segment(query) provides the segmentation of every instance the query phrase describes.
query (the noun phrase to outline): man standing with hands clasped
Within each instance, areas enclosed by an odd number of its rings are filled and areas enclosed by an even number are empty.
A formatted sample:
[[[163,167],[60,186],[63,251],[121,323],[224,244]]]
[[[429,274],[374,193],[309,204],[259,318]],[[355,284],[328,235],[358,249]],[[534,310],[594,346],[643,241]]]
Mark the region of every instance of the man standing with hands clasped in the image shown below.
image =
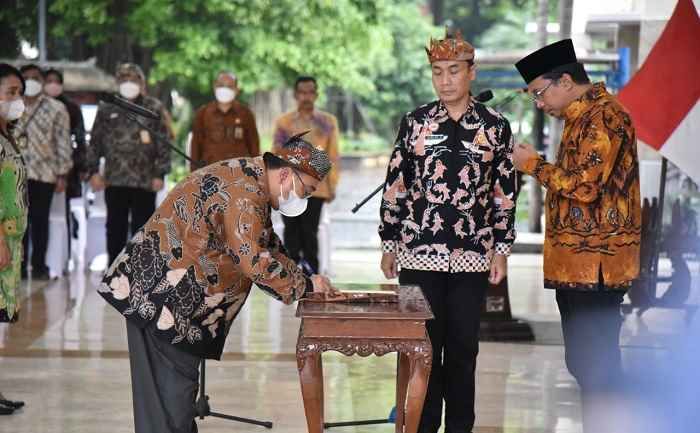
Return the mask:
[[[126,116],[126,112],[121,108],[108,104],[101,104],[98,109],[88,149],[86,167],[93,190],[98,191],[105,189],[105,200],[107,208],[107,246],[110,265],[126,244],[130,234],[134,233],[145,224],[155,210],[156,194],[164,187],[164,177],[170,170],[170,149],[167,143],[152,136],[150,132]],[[117,68],[116,76],[120,96],[136,104],[161,115],[159,120],[139,118],[139,120],[163,136],[167,136],[167,130],[163,105],[155,98],[145,95],[145,77],[140,67],[131,63],[124,63]],[[101,156],[105,158],[104,176],[99,173],[99,164]]]
[[[192,128],[191,157],[195,161],[191,165],[191,172],[201,167],[197,164],[202,160],[205,166],[228,158],[246,157],[260,156],[260,143],[254,115],[248,107],[235,99],[239,95],[238,79],[234,73],[226,71],[220,71],[213,84],[214,100],[199,108],[196,113]]]
[[[544,247],[544,287],[556,290],[556,298],[561,317],[567,368],[576,379],[581,389],[584,432],[589,433],[620,432],[614,425],[615,418],[601,415],[600,409],[609,414],[612,402],[619,398],[622,371],[619,338],[622,321],[620,307],[625,292],[639,273],[639,257],[641,220],[639,173],[635,131],[628,114],[616,98],[607,91],[603,83],[591,83],[581,63],[577,61],[572,41],[567,39],[546,46],[515,63],[537,107],[552,116],[564,119],[564,128],[556,162],[550,164],[540,157],[531,145],[521,144],[514,149],[513,160],[518,169],[531,175],[547,189],[545,204],[546,216],[546,231]]]
[[[387,278],[399,277],[399,283],[420,285],[436,318],[426,323],[433,350],[432,368],[419,429],[420,433],[437,433],[441,425],[443,400],[446,406],[445,431],[449,433],[469,433],[474,425],[475,373],[481,308],[489,283],[497,284],[506,276],[508,256],[515,237],[514,227],[516,176],[511,160],[512,138],[509,123],[501,114],[472,99],[470,95],[471,83],[475,78],[474,48],[458,33],[430,43],[427,51],[432,70],[432,82],[439,99],[403,116],[388,170],[381,208],[382,270]]]

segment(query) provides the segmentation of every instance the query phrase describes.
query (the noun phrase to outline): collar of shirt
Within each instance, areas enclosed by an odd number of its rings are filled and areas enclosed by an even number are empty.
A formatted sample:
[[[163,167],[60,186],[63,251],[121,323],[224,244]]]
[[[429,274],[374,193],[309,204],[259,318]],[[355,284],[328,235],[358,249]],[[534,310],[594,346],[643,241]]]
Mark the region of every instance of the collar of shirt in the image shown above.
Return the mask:
[[[215,113],[221,116],[226,116],[233,115],[237,114],[237,109],[236,100],[232,101],[230,106],[228,110],[225,112],[221,110],[219,103],[216,100],[212,102],[213,104],[213,113]]]
[[[24,115],[27,116],[34,112],[38,107],[42,105],[42,101],[47,98],[49,98],[43,93],[41,93],[36,99],[34,103],[30,105],[27,104],[25,110]]]
[[[439,123],[440,123],[449,119],[454,121],[449,115],[448,109],[445,105],[442,100],[439,100],[437,113],[435,117],[437,118]],[[465,111],[458,120],[455,121],[457,123],[461,123],[466,117],[471,116],[474,112],[474,101],[473,97],[470,97]]]
[[[314,109],[309,117],[303,116],[301,112],[297,110],[293,112],[293,120],[296,122],[315,122],[317,119],[317,113],[315,109]]]
[[[574,120],[587,110],[590,105],[597,100],[605,96],[607,92],[605,85],[601,82],[592,85],[592,87],[583,95],[569,105],[563,112],[565,120],[570,121]]]
[[[268,199],[269,204],[271,197],[268,185],[268,177],[267,168],[265,164],[262,156],[259,156],[252,159],[253,163],[259,166],[262,170],[262,174],[257,179],[258,184],[261,190],[265,195]]]

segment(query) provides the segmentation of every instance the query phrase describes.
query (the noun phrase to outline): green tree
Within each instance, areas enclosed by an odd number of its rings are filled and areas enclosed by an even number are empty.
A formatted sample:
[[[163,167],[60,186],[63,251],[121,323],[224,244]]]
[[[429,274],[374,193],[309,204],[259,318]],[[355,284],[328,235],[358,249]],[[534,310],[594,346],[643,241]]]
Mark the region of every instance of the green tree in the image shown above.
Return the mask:
[[[401,116],[422,104],[427,103],[435,99],[432,87],[430,67],[424,49],[430,37],[439,37],[441,30],[431,24],[430,16],[422,12],[419,2],[410,0],[397,3],[387,9],[385,15],[390,37],[390,55],[382,59],[383,68],[376,70],[376,74],[372,77],[377,91],[360,97],[360,101],[374,121],[378,133],[389,140],[395,135]]]
[[[55,0],[50,9],[61,19],[53,28],[53,34],[58,37],[83,39],[88,45],[99,52],[98,61],[106,70],[112,70],[115,63],[124,60],[138,61],[148,69],[151,83],[166,82],[188,96],[208,94],[212,77],[218,70],[227,69],[235,71],[246,91],[274,88],[300,73],[314,74],[324,83],[340,85],[362,95],[375,89],[369,73],[389,53],[388,34],[381,18],[390,1],[342,0],[318,0],[303,2],[288,0],[193,0],[183,1],[161,0],[120,1],[106,0]]]

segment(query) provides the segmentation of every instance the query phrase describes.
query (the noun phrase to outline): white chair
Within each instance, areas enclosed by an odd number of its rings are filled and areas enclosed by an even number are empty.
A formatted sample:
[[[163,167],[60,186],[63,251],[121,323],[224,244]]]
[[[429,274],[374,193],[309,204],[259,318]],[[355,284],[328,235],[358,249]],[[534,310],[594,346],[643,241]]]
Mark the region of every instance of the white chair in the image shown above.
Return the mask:
[[[50,278],[56,278],[62,276],[67,267],[69,258],[68,243],[68,233],[66,215],[66,195],[64,191],[63,193],[54,193],[49,214],[48,242],[45,262],[49,270],[49,274]]]

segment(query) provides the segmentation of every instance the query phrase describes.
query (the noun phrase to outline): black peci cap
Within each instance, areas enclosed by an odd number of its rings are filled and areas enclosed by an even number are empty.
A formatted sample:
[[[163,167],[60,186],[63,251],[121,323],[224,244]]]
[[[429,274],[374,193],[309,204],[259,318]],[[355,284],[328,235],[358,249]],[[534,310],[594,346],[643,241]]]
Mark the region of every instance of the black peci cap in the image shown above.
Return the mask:
[[[578,63],[574,49],[573,43],[571,39],[565,39],[546,46],[532,53],[518,61],[515,65],[525,82],[529,83],[541,75],[546,73],[555,71],[560,67]]]

